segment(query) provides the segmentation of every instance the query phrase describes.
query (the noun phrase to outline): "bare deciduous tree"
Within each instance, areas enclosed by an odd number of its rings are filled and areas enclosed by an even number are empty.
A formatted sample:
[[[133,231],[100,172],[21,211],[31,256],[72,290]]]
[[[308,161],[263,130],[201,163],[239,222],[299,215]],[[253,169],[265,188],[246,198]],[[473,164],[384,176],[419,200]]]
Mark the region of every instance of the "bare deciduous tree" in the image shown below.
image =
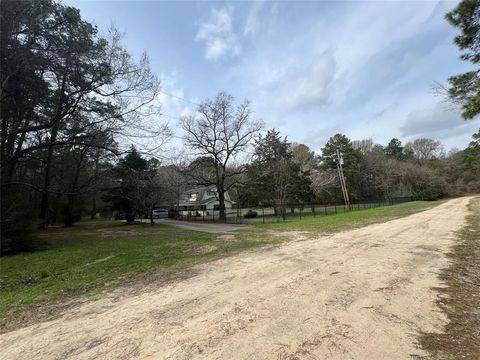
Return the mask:
[[[328,187],[338,182],[337,173],[333,170],[319,170],[315,169],[311,171],[309,176],[311,183],[312,189],[317,196],[319,196],[325,191],[327,191]]]
[[[181,125],[186,134],[184,140],[186,144],[196,155],[212,159],[214,175],[212,179],[198,179],[201,185],[216,185],[218,194],[220,213],[220,219],[225,219],[225,192],[235,184],[234,178],[241,172],[242,168],[230,169],[229,165],[237,155],[246,150],[254,136],[262,127],[262,123],[251,119],[252,115],[249,101],[245,101],[241,104],[235,107],[233,97],[221,91],[214,100],[207,100],[198,107],[197,114],[183,117],[181,121]]]
[[[420,163],[437,158],[443,154],[443,148],[440,141],[427,138],[419,138],[411,142],[407,143],[405,147],[407,150],[411,151],[414,158]]]
[[[359,151],[360,153],[364,155],[370,153],[373,149],[375,144],[371,138],[367,139],[365,139],[352,141],[352,146],[354,149]]]

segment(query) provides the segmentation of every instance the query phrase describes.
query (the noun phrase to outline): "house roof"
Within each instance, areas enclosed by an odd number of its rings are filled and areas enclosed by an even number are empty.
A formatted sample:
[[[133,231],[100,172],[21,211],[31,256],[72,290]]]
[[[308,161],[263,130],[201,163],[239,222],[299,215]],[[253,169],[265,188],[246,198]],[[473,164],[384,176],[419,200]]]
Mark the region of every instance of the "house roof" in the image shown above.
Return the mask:
[[[203,187],[199,187],[193,188],[185,192],[182,197],[181,204],[182,206],[189,205],[202,205],[210,203],[218,200],[218,196],[208,195],[207,192],[212,191],[218,192],[215,186],[211,186]],[[227,191],[225,194],[225,201],[232,203],[232,202]],[[192,194],[197,194],[196,200],[192,200]]]

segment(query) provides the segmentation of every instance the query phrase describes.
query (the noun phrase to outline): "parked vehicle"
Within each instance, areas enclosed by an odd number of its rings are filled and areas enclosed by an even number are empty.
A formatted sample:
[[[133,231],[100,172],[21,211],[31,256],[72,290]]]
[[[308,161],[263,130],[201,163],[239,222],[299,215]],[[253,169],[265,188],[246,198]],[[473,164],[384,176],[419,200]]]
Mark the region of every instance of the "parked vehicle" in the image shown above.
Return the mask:
[[[257,213],[257,212],[253,210],[249,210],[244,216],[246,218],[256,218],[258,214]]]
[[[154,209],[152,212],[152,218],[157,219],[163,218],[167,218],[169,217],[169,213],[167,209]]]
[[[114,217],[115,220],[125,220],[125,214],[121,212],[117,212]]]

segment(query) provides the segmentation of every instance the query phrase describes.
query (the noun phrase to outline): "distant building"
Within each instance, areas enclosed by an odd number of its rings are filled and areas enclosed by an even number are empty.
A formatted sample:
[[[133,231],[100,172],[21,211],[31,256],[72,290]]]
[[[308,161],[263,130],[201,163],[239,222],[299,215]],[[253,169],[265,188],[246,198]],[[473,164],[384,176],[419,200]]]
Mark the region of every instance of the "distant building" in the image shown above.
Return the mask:
[[[212,212],[219,212],[219,203],[217,190],[215,186],[211,186],[209,187],[200,187],[191,189],[183,194],[179,204],[178,211],[184,215],[199,215],[199,216],[212,214]],[[232,205],[234,204],[227,191],[225,194],[225,211],[229,214],[232,210]]]

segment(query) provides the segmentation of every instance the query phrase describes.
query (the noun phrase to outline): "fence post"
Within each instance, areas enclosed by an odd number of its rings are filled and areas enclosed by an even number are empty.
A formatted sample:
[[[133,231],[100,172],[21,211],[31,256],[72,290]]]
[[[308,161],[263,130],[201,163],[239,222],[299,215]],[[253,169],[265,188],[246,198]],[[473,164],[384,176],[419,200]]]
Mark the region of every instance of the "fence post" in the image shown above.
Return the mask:
[[[265,223],[265,219],[264,208],[262,205],[262,221],[264,225]]]
[[[316,214],[315,213],[315,206],[314,204],[312,208],[313,212],[313,213],[314,218]]]

